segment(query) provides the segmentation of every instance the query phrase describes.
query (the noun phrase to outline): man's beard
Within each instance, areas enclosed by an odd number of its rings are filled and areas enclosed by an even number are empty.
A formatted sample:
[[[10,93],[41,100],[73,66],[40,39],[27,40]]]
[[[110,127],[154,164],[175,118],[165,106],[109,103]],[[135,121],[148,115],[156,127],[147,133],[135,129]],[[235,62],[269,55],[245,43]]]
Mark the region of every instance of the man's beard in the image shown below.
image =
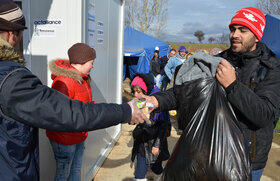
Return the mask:
[[[252,37],[249,41],[245,42],[245,43],[239,39],[235,39],[233,38],[230,40],[231,44],[231,50],[236,53],[247,53],[252,51],[254,46],[255,46],[256,40],[255,42],[256,38],[254,37]],[[240,44],[240,46],[235,46],[233,45],[233,41],[238,41]]]

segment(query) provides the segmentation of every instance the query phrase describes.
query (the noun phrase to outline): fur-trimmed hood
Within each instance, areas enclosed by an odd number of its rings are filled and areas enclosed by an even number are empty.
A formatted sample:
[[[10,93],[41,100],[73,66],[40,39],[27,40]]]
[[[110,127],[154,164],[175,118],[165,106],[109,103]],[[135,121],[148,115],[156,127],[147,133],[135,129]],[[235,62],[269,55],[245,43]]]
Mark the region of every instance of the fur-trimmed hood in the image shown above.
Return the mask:
[[[25,62],[22,56],[5,40],[0,36],[0,61],[13,61],[18,63],[22,65],[25,65]]]
[[[60,60],[54,60],[49,63],[49,68],[52,73],[52,75],[51,75],[53,80],[58,76],[62,76],[69,77],[75,80],[81,84],[84,78],[90,77],[87,75],[82,74],[72,66],[71,65],[69,61],[70,60],[64,60],[58,59]]]

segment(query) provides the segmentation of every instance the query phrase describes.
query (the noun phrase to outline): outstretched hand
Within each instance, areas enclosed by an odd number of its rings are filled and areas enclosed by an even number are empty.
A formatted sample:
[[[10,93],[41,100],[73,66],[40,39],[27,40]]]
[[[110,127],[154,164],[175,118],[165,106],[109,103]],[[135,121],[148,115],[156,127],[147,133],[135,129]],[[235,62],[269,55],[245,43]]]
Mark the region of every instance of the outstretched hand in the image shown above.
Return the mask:
[[[146,122],[150,122],[150,121],[143,112],[143,111],[136,106],[136,104],[138,100],[139,99],[135,98],[128,102],[129,106],[130,105],[132,111],[132,115],[131,120],[129,123],[130,124],[135,124],[144,123],[144,121]]]
[[[224,59],[222,59],[216,71],[216,77],[220,84],[225,88],[226,88],[236,80],[235,69],[231,66],[229,62]]]

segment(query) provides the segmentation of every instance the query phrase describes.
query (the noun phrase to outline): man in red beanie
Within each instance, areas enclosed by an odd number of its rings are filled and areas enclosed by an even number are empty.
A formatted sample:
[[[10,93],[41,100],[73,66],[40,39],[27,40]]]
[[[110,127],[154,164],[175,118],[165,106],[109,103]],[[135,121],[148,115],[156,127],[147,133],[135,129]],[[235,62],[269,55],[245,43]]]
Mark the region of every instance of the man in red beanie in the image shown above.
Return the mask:
[[[236,13],[229,24],[230,34],[230,48],[220,53],[219,56],[224,58],[218,67],[216,73],[216,78],[225,89],[227,94],[227,97],[233,108],[249,148],[252,166],[252,181],[259,181],[267,161],[273,138],[273,131],[279,118],[280,102],[280,61],[276,56],[264,43],[260,42],[265,25],[265,16],[258,8],[248,7],[240,10]],[[146,98],[147,102],[152,102],[159,111],[176,107],[176,99],[172,90],[170,90]]]
[[[43,85],[39,79],[23,66],[25,62],[23,58],[15,49],[21,40],[23,30],[26,29],[25,24],[24,17],[19,7],[11,0],[1,0],[0,3],[0,131],[0,180],[10,181],[37,181],[40,179],[39,174],[39,157],[38,134],[38,128],[41,128],[55,131],[74,132],[79,132],[95,130],[104,128],[122,123],[136,123],[148,121],[143,112],[136,107],[136,100],[121,105],[100,103],[102,104],[86,103],[71,99],[57,91]],[[92,51],[87,57],[95,58],[95,51]]]
[[[248,7],[240,10],[236,13],[229,24],[230,34],[230,41],[231,47],[218,55],[225,59],[221,63],[217,69],[216,77],[226,90],[228,99],[232,105],[240,124],[248,144],[252,165],[252,181],[259,181],[261,177],[267,161],[272,142],[274,129],[279,117],[280,97],[280,61],[276,56],[264,43],[260,42],[265,25],[265,16],[258,8]]]

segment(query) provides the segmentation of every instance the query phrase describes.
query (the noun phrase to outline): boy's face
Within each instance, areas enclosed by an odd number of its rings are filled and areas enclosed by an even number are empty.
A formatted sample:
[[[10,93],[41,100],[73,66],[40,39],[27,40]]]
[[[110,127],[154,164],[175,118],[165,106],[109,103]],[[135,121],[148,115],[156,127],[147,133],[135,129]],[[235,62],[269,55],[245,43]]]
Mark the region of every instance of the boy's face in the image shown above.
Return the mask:
[[[144,95],[145,95],[142,90],[139,86],[133,86],[134,96],[134,97],[138,98],[142,98],[143,96]]]
[[[82,73],[86,75],[88,75],[89,74],[91,69],[93,68],[94,60],[91,60],[87,62],[81,66],[81,71],[80,69],[81,73]]]

